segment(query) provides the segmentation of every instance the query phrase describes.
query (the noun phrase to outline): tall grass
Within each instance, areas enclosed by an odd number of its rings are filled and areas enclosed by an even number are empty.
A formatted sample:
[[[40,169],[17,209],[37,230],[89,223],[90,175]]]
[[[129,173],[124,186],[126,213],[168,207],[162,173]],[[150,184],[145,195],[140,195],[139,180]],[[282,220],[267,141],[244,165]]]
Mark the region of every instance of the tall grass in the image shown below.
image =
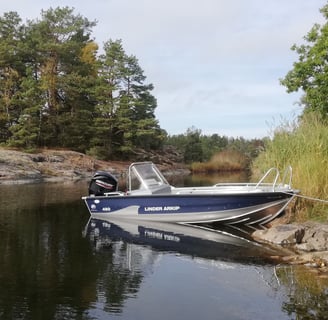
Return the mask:
[[[259,172],[264,172],[269,167],[274,166],[281,170],[286,166],[291,165],[293,169],[293,186],[301,191],[301,195],[324,200],[328,200],[328,126],[316,114],[310,113],[304,115],[298,123],[286,123],[281,125],[276,131],[273,139],[267,142],[266,149],[254,162],[252,170],[254,175],[259,176]],[[322,202],[307,200],[299,198],[293,211],[297,214],[292,219],[296,221],[313,220],[328,220],[328,205]]]
[[[200,162],[196,162],[192,163],[191,167],[191,171],[195,173],[205,173],[224,172],[228,172],[243,171],[247,169],[249,164],[249,160],[246,156],[239,152],[234,150],[225,150],[216,154],[207,162],[202,163]]]

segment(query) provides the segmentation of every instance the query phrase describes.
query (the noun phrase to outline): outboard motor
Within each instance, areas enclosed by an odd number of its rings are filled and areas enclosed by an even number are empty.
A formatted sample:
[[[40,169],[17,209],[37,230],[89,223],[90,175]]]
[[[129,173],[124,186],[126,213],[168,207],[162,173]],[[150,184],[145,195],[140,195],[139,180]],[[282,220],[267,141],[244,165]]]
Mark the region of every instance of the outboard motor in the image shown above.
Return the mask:
[[[101,171],[97,171],[94,175],[89,185],[89,195],[102,196],[106,193],[115,192],[118,190],[118,182],[116,178],[111,174],[107,172]]]

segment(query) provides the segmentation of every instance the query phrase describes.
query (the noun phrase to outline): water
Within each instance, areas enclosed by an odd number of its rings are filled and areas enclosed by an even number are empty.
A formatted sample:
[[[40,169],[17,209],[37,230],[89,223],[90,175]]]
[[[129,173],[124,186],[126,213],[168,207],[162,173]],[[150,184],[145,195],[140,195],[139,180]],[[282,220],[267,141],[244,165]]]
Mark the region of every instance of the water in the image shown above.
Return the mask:
[[[189,228],[185,229],[172,229],[162,225],[140,225],[130,224],[120,225],[105,221],[89,220],[89,215],[80,198],[86,191],[86,182],[79,183],[0,186],[0,319],[198,319],[328,319],[328,281],[324,278],[317,278],[305,268],[277,265],[270,260],[271,250],[235,235],[231,237],[226,231]]]

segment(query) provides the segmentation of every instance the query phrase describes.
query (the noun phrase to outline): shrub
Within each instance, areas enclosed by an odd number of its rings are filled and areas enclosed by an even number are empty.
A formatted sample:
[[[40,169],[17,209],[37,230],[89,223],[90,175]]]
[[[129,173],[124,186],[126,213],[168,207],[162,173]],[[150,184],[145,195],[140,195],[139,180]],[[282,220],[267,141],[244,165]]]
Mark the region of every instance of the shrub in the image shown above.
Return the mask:
[[[248,165],[248,160],[245,155],[237,151],[233,150],[225,150],[215,154],[209,161],[204,163],[198,162],[192,163],[191,168],[192,172],[200,172],[207,173],[225,171],[242,171],[247,169]]]

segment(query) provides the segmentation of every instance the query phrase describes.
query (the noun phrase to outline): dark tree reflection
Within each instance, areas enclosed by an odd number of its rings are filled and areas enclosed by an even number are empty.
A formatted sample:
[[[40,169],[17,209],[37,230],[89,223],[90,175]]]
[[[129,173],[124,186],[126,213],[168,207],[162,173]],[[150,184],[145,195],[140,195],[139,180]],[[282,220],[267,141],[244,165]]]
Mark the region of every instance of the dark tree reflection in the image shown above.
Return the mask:
[[[103,304],[103,309],[113,312],[120,312],[126,299],[136,294],[143,277],[139,272],[131,272],[125,264],[128,249],[124,245],[112,244],[105,248],[99,254],[89,239],[83,237],[82,232],[89,217],[82,202],[78,200],[70,203],[40,205],[7,207],[1,206],[0,217],[0,319],[85,319],[95,319],[90,314],[94,308],[99,308],[99,302]],[[7,196],[6,201],[10,202]]]

